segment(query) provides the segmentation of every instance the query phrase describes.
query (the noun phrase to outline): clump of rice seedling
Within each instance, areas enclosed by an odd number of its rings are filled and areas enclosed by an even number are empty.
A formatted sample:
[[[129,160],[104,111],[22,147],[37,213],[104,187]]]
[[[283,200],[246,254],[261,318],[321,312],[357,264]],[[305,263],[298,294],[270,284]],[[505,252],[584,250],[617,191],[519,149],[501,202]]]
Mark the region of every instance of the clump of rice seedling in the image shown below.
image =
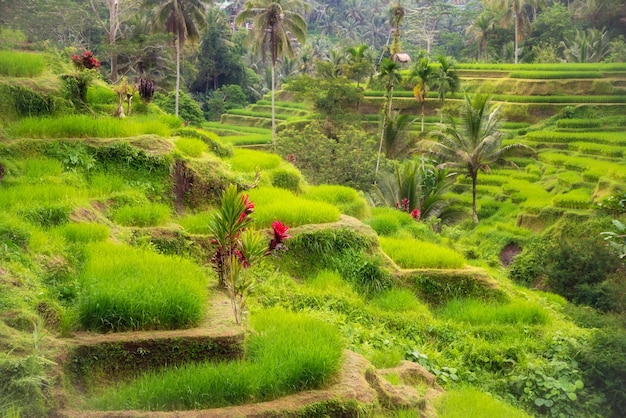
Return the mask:
[[[175,135],[188,138],[195,138],[203,141],[214,154],[220,157],[229,157],[233,155],[232,144],[225,144],[219,140],[218,136],[213,133],[192,128],[181,128],[172,133]]]
[[[211,211],[205,211],[197,213],[186,215],[177,221],[188,233],[195,234],[209,234],[209,229],[208,225],[211,218]]]
[[[277,168],[283,160],[277,155],[259,151],[238,148],[234,150],[234,154],[233,157],[229,159],[232,169],[236,171],[249,172],[253,172],[258,169],[263,170],[269,170]]]
[[[49,227],[61,225],[68,222],[70,212],[69,207],[56,205],[45,205],[47,206],[32,207],[24,212],[24,216],[28,221],[46,228]]]
[[[109,236],[109,228],[105,225],[94,223],[71,223],[65,225],[58,230],[66,240],[73,243],[84,243],[105,241]]]
[[[557,207],[575,209],[584,209],[588,208],[591,204],[592,197],[591,196],[592,192],[587,189],[575,189],[568,192],[554,197],[553,202],[554,206]]]
[[[24,52],[8,51],[0,51],[0,75],[12,77],[36,77],[40,76],[46,66],[47,61],[45,56],[41,54],[36,54]]]
[[[271,174],[271,183],[273,187],[282,188],[289,190],[295,193],[300,192],[303,179],[301,173],[295,167],[287,166],[274,170]]]
[[[87,95],[87,102],[91,104],[101,105],[104,104],[117,104],[118,97],[117,93],[110,88],[103,86],[98,85],[88,86]]]
[[[203,153],[208,152],[208,145],[199,139],[187,137],[183,137],[176,140],[176,148],[184,154],[191,157],[200,157]]]
[[[351,216],[361,219],[365,218],[368,214],[368,207],[364,198],[358,194],[356,190],[345,186],[335,185],[321,185],[310,187],[308,191],[304,197],[308,199],[327,202],[336,206],[345,214]]]
[[[127,187],[124,178],[110,172],[101,173],[96,173],[91,176],[90,180],[89,195],[95,197],[106,196],[123,191]]]
[[[340,274],[336,271],[322,270],[312,277],[308,279],[305,284],[307,288],[309,288],[317,292],[328,294],[348,296],[357,296],[350,284],[343,280]]]
[[[35,206],[41,206],[54,204],[59,205],[66,205],[70,206],[84,196],[84,191],[70,186],[58,184],[23,184],[23,185],[8,187],[0,189],[0,208],[6,209],[9,208],[29,208]]]
[[[397,217],[394,213],[388,212],[390,213],[381,213],[376,215],[369,220],[369,224],[374,230],[379,235],[392,236],[396,234],[400,228],[400,222]]]
[[[78,305],[78,315],[83,328],[96,331],[118,331],[142,329],[172,329],[189,327],[198,324],[202,318],[206,308],[207,290],[207,276],[201,268],[190,261],[180,258],[161,255],[145,250],[107,243],[91,244],[88,250],[88,259],[81,274],[82,290]]]
[[[467,388],[450,391],[438,398],[436,404],[437,416],[441,418],[481,418],[485,417],[498,418],[528,418],[529,415],[507,404],[473,388]]]
[[[413,239],[398,239],[387,237],[380,237],[380,243],[384,252],[401,267],[406,269],[423,268],[434,268],[447,269],[462,268],[465,264],[464,258],[458,253],[448,248],[438,245]]]
[[[249,191],[250,199],[256,204],[254,216],[257,223],[260,227],[269,227],[274,220],[279,220],[293,227],[307,224],[326,223],[338,221],[340,215],[339,211],[335,206],[322,202],[313,201],[298,197],[289,191],[282,189],[270,187],[260,187]]]
[[[41,180],[47,177],[60,177],[63,172],[63,166],[60,161],[48,158],[34,158],[32,159],[27,159],[23,161],[23,167],[22,172],[25,177],[29,178],[29,181]]]
[[[393,312],[409,312],[407,311],[430,315],[428,308],[418,300],[414,293],[406,289],[393,288],[386,291],[377,296],[370,301],[372,305],[380,309]]]
[[[450,320],[467,322],[473,325],[498,323],[499,324],[521,324],[536,325],[548,323],[549,318],[545,310],[538,304],[525,301],[520,299],[516,299],[506,304],[487,303],[476,299],[455,299],[446,304],[439,312],[439,315]]]
[[[133,381],[110,390],[93,402],[95,409],[117,410],[126,409],[161,410],[183,410],[220,407],[245,403],[265,401],[299,391],[318,388],[328,383],[337,372],[341,363],[343,343],[335,327],[307,314],[296,314],[280,309],[258,312],[251,321],[256,332],[247,339],[246,358],[242,361],[216,364],[212,363],[188,364],[179,367],[148,373]]]
[[[167,205],[156,203],[150,203],[152,204],[140,205],[124,206],[116,210],[113,215],[113,220],[120,225],[141,227],[156,226],[165,224],[170,219],[170,209]]]

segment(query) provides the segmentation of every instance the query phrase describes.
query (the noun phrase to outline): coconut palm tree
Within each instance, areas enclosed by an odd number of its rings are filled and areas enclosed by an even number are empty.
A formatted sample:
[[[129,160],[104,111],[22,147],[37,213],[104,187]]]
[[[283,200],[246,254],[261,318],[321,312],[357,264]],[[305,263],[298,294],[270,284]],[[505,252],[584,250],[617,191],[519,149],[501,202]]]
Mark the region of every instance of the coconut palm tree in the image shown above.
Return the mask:
[[[502,13],[502,20],[503,24],[508,24],[512,21],[514,25],[514,63],[518,64],[519,50],[519,41],[524,39],[524,33],[530,29],[530,21],[528,13],[529,0],[487,0],[487,4],[491,5],[493,9],[501,13]]]
[[[443,123],[443,107],[447,93],[454,93],[459,90],[460,84],[460,79],[454,67],[455,63],[453,59],[440,55],[435,59],[439,63],[439,67],[433,76],[432,80],[442,106],[440,114],[440,123]]]
[[[409,130],[414,121],[413,116],[409,114],[400,114],[397,112],[393,112],[389,117],[385,126],[384,127],[384,135],[383,146],[386,157],[390,159],[401,158],[407,155],[414,146],[416,140],[415,135],[411,135]]]
[[[392,111],[393,91],[395,85],[400,83],[402,79],[401,73],[400,72],[401,68],[400,64],[385,57],[381,62],[379,68],[378,78],[384,82],[386,91],[385,96],[385,101],[382,112],[383,116],[380,141],[377,162],[375,172],[375,177],[378,173],[378,172],[384,139],[385,128]]]
[[[175,113],[178,117],[179,103],[180,75],[180,56],[181,50],[186,40],[199,40],[200,29],[206,25],[205,14],[208,9],[208,5],[201,0],[144,0],[144,6],[151,9],[152,13],[152,25],[153,29],[163,29],[175,35],[176,59]]]
[[[424,57],[419,59],[415,66],[411,69],[406,83],[408,87],[413,89],[414,97],[421,105],[421,131],[424,132],[424,116],[426,96],[434,75],[433,69],[428,58]]]
[[[495,20],[493,14],[487,10],[480,14],[472,24],[472,25],[467,28],[467,33],[472,41],[479,41],[478,54],[478,60],[482,60],[486,62],[488,61],[488,41],[489,37],[495,28]]]
[[[442,167],[454,167],[466,172],[472,181],[472,208],[474,222],[478,223],[476,203],[476,191],[477,179],[479,171],[488,171],[490,164],[502,160],[506,153],[516,148],[523,148],[532,152],[534,151],[527,146],[519,143],[502,146],[502,135],[499,129],[499,106],[492,109],[490,103],[490,96],[476,93],[473,97],[466,94],[461,109],[461,119],[458,125],[452,116],[448,114],[448,126],[442,126],[442,130],[432,134],[436,141],[428,140],[420,144],[421,148],[443,160]]]
[[[252,44],[255,53],[260,49],[264,61],[268,50],[271,58],[271,85],[272,140],[274,147],[276,138],[275,113],[275,68],[278,58],[284,54],[294,57],[294,51],[292,37],[303,45],[306,40],[306,22],[300,13],[308,10],[308,4],[301,0],[247,0],[243,9],[236,18],[236,24],[243,24],[248,20],[252,20],[252,27],[246,39],[248,44]]]

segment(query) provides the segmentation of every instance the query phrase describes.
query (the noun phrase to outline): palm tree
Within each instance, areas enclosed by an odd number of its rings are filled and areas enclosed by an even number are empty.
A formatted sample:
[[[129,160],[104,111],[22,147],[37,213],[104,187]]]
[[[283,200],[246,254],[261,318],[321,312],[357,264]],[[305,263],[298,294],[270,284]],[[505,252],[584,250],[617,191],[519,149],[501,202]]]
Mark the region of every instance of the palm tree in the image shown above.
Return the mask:
[[[491,5],[493,9],[502,13],[502,21],[507,24],[513,21],[514,25],[514,63],[518,64],[519,46],[519,41],[524,39],[524,34],[530,27],[530,21],[526,6],[529,5],[529,0],[487,0],[487,3]]]
[[[458,126],[452,116],[448,114],[448,125],[433,134],[436,141],[424,141],[420,144],[424,149],[443,160],[442,167],[455,167],[466,171],[472,181],[472,206],[474,222],[478,223],[476,203],[476,190],[477,178],[479,171],[489,171],[489,165],[498,161],[508,152],[515,148],[523,148],[532,151],[528,146],[519,143],[502,146],[502,135],[499,129],[499,106],[492,110],[490,104],[490,96],[482,94],[476,94],[471,97],[467,94],[461,108],[461,120]]]
[[[488,39],[495,27],[495,20],[493,14],[486,10],[478,16],[474,22],[467,29],[467,33],[472,41],[479,41],[478,56],[478,60],[482,58],[485,62],[488,61]]]
[[[428,91],[429,86],[432,81],[433,75],[433,69],[428,58],[422,57],[411,70],[408,77],[407,84],[408,87],[413,89],[414,96],[417,102],[421,104],[421,131],[424,132],[424,116],[426,96]]]
[[[447,92],[454,93],[460,88],[460,80],[458,75],[453,67],[455,64],[453,59],[440,55],[437,58],[437,62],[439,63],[439,67],[433,77],[433,82],[438,92],[438,97],[441,102],[442,108],[440,114],[440,123],[443,123],[443,107]]]
[[[279,57],[285,54],[294,57],[293,43],[291,39],[292,35],[300,44],[304,44],[306,40],[306,23],[300,13],[309,9],[308,4],[301,0],[247,0],[244,8],[236,18],[236,23],[241,24],[252,19],[253,25],[246,39],[248,44],[252,44],[255,53],[260,49],[264,61],[268,50],[271,57],[271,85],[272,140],[274,147],[276,143],[275,109],[275,66]]]
[[[397,112],[393,112],[389,117],[385,126],[384,127],[384,135],[383,146],[386,157],[390,159],[401,158],[407,155],[414,146],[416,138],[409,134],[409,129],[414,121],[412,115],[408,114],[400,114]]]
[[[176,76],[175,99],[175,115],[178,116],[179,104],[180,74],[180,52],[186,40],[198,40],[199,36],[200,28],[206,26],[205,14],[208,9],[208,5],[201,0],[144,0],[144,6],[152,9],[152,16],[153,28],[164,28],[166,31],[174,34],[176,38],[175,42],[176,50]]]
[[[365,44],[362,44],[357,46],[351,47],[346,50],[347,59],[346,72],[349,78],[357,82],[357,88],[359,88],[359,83],[363,77],[371,75],[372,63],[370,56],[367,52],[369,45]]]
[[[401,69],[400,64],[385,57],[380,64],[378,78],[384,82],[386,91],[385,98],[385,102],[383,106],[383,117],[380,141],[377,162],[375,172],[375,177],[378,173],[378,172],[384,137],[385,128],[392,109],[393,92],[394,86],[400,82],[402,78],[400,71]]]

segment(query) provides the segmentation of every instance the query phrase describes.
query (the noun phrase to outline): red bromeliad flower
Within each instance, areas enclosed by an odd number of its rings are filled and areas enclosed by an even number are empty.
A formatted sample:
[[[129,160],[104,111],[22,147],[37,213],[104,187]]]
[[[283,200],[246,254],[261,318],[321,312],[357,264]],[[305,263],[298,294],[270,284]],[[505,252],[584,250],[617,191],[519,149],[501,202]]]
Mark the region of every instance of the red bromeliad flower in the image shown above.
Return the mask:
[[[279,221],[275,221],[272,223],[272,227],[274,235],[273,239],[270,242],[268,253],[278,248],[282,245],[284,240],[285,240],[291,237],[286,232],[290,228]]]
[[[419,209],[414,209],[410,214],[414,220],[419,220],[421,215],[421,213]]]
[[[99,68],[101,65],[99,61],[95,58],[93,52],[89,51],[85,51],[81,56],[74,54],[72,57],[72,61],[76,68],[80,70],[87,69],[92,69]]]

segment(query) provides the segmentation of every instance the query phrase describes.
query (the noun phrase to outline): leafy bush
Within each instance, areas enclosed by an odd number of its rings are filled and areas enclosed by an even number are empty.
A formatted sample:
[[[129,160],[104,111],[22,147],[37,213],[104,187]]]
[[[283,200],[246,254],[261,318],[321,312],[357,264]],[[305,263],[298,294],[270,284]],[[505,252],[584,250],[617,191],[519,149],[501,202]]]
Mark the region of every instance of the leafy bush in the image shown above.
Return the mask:
[[[460,254],[450,249],[434,244],[413,239],[398,239],[386,237],[380,237],[380,243],[383,250],[401,267],[406,269],[425,268],[433,268],[448,269],[461,268],[465,265],[465,261]]]
[[[189,364],[179,367],[146,374],[136,380],[106,392],[93,403],[96,409],[119,410],[123,409],[182,410],[223,407],[223,406],[265,401],[299,391],[318,388],[331,380],[338,370],[341,362],[343,344],[334,326],[306,314],[296,314],[277,309],[260,312],[252,318],[252,325],[256,332],[247,341],[246,358],[242,361],[216,364],[212,363]]]
[[[198,102],[197,102],[188,94],[183,91],[179,91],[179,116],[182,120],[195,125],[200,125],[205,121],[203,112]],[[175,113],[175,95],[173,94],[164,95],[158,92],[154,94],[153,102],[170,115]]]
[[[323,128],[315,123],[309,123],[302,129],[286,129],[280,132],[277,139],[278,152],[285,158],[294,161],[294,165],[299,168],[307,179],[314,184],[330,183],[352,187],[362,190],[368,190],[374,180],[374,169],[376,162],[377,141],[373,137],[362,130],[355,127],[346,126],[336,133],[336,138],[329,138],[323,132]]]
[[[81,274],[82,290],[77,307],[80,323],[85,329],[105,332],[144,329],[172,329],[189,327],[198,324],[206,310],[206,295],[207,275],[201,268],[190,261],[176,257],[164,256],[148,251],[120,245],[101,243],[88,246],[88,258]]]
[[[152,204],[135,206],[124,206],[114,211],[113,216],[113,220],[120,225],[129,226],[145,227],[162,225],[168,221],[170,216],[170,210],[169,206],[163,204],[153,203]]]
[[[349,187],[336,185],[321,185],[310,187],[304,197],[308,199],[327,202],[336,206],[345,214],[351,216],[361,219],[365,218],[368,214],[368,207],[364,198],[357,193],[357,191]]]

